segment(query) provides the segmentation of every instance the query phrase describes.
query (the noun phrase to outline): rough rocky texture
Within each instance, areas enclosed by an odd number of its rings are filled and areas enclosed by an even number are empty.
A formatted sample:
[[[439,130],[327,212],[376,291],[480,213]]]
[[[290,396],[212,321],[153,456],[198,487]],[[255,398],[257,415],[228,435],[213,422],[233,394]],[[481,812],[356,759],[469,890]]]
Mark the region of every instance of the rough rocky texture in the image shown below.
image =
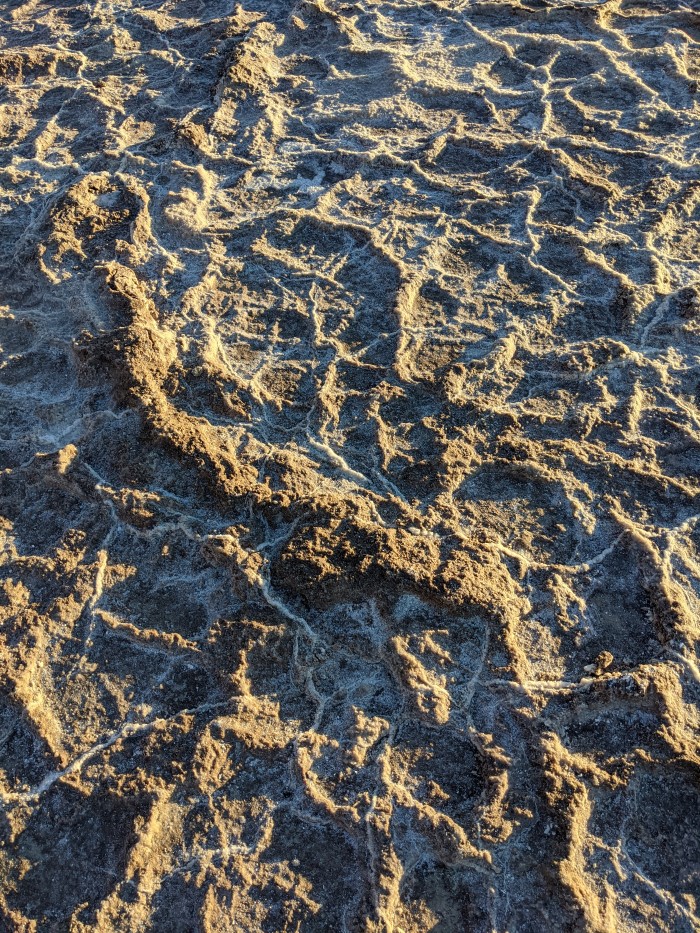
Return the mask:
[[[488,933],[697,931],[700,890],[698,730],[700,579],[700,14],[691,0],[298,0],[5,0],[0,7],[0,368],[2,577],[0,607],[0,928],[10,931],[241,931],[245,933]]]

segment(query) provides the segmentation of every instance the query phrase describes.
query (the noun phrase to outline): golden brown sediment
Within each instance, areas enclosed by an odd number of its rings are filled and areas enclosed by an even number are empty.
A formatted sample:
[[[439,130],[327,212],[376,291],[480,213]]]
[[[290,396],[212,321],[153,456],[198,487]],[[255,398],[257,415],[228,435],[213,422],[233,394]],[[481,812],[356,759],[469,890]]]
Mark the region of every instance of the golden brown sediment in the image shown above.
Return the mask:
[[[206,0],[8,0],[0,10],[0,532],[3,541],[0,604],[0,929],[16,933],[126,931],[229,933],[487,933],[699,931],[700,835],[698,619],[700,615],[700,14],[685,0],[455,0]]]

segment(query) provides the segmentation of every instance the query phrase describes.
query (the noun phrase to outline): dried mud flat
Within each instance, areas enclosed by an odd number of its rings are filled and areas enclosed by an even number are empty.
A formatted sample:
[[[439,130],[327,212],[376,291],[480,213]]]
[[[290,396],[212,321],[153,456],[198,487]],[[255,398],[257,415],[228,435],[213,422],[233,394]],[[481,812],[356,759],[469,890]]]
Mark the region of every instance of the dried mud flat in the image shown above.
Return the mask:
[[[0,602],[0,928],[9,931],[409,932],[700,931],[698,696],[700,389],[700,12],[684,0],[442,0],[241,0],[4,1],[0,10],[0,331],[2,598]]]

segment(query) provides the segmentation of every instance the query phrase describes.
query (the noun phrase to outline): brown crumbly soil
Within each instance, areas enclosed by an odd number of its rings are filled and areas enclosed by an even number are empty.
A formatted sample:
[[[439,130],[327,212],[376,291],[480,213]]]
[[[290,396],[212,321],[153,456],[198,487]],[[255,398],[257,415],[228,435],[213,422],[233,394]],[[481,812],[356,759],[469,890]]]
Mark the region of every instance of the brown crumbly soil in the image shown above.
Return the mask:
[[[700,555],[700,13],[694,0],[89,0],[3,0],[0,23],[0,929],[9,933],[580,933],[690,933],[700,930],[700,778],[698,748]]]

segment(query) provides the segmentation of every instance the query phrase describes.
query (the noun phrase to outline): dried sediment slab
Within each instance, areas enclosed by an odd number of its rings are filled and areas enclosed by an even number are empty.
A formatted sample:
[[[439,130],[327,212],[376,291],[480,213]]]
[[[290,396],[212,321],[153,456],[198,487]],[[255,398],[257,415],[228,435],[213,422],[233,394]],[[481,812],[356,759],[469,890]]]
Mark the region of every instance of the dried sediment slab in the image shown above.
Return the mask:
[[[700,15],[686,2],[519,0],[512,2],[177,0],[91,2],[9,1],[0,12],[0,388],[1,405],[0,796],[0,926],[10,931],[365,931],[369,933],[699,930],[698,623],[700,616],[700,163]]]

